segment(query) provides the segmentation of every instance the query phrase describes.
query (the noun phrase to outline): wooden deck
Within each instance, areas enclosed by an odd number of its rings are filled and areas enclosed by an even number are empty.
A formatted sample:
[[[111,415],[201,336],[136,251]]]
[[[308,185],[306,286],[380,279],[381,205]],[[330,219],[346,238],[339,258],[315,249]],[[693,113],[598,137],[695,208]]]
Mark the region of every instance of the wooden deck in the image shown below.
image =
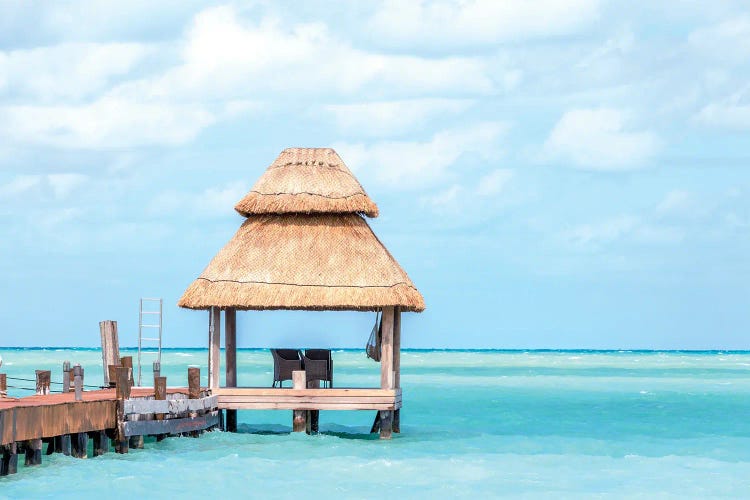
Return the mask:
[[[267,410],[271,409],[286,410],[397,410],[402,407],[402,398],[401,389],[347,388],[307,389],[275,388],[234,388],[222,387],[211,389],[211,393],[218,396],[218,405],[219,409],[240,410]]]

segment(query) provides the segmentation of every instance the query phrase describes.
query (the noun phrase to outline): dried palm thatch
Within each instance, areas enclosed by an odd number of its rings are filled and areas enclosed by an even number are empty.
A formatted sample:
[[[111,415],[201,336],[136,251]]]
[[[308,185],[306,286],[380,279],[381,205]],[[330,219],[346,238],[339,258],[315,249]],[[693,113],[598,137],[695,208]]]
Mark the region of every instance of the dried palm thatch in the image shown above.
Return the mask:
[[[265,214],[304,213],[361,213],[371,217],[378,217],[378,206],[369,198],[360,184],[335,151],[329,148],[286,148],[255,184],[251,191],[234,207],[242,216]]]
[[[250,216],[235,235],[184,293],[178,305],[185,308],[204,309],[214,306],[222,308],[231,307],[244,310],[289,309],[325,310],[352,310],[369,311],[388,306],[400,306],[403,310],[420,312],[425,308],[424,300],[407,275],[374,234],[364,218],[356,214],[321,214],[313,215],[290,214]]]

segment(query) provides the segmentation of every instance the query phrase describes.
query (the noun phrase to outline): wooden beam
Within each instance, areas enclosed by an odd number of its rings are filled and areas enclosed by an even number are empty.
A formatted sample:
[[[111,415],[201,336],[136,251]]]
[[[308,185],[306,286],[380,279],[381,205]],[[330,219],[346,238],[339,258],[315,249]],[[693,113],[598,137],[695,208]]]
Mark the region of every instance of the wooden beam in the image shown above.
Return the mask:
[[[236,308],[227,308],[225,311],[225,362],[226,378],[225,385],[228,387],[236,387],[237,381],[236,348],[237,348],[236,337]],[[237,410],[226,410],[226,432],[237,432]]]
[[[108,369],[109,365],[120,365],[119,354],[119,346],[117,326],[117,321],[106,320],[99,323],[100,331],[102,354],[104,377],[104,386],[110,385],[114,380],[110,379],[110,374]]]
[[[217,307],[211,307],[209,310],[209,349],[208,384],[209,388],[219,388],[220,352],[221,326],[221,310]]]
[[[195,417],[167,419],[161,421],[155,420],[127,421],[123,423],[123,429],[125,436],[142,435],[177,434],[202,430],[219,425],[219,411],[213,411],[204,415]]]
[[[294,409],[293,410],[293,432],[304,432],[306,429],[306,413],[304,409]],[[303,370],[296,370],[292,372],[293,389],[300,390],[306,389],[307,382],[306,377],[306,372]],[[290,401],[293,403],[297,403],[297,401]],[[278,396],[273,398],[278,399]]]
[[[199,399],[201,390],[200,383],[200,368],[196,367],[188,367],[188,389],[189,399]]]
[[[401,334],[401,311],[399,307],[396,307],[394,311],[394,329],[393,352],[394,388],[401,388],[400,382]],[[400,408],[394,411],[392,425],[392,431],[395,433],[400,433]]]
[[[390,389],[394,388],[393,373],[393,338],[394,316],[394,307],[384,307],[382,312],[381,327],[381,389]]]

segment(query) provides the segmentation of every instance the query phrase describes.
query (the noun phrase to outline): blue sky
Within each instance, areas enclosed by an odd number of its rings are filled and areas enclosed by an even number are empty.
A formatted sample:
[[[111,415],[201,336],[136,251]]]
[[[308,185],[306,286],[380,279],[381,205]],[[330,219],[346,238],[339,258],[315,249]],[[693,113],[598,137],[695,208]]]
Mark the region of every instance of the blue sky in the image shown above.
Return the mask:
[[[242,2],[223,4],[190,1],[72,2],[3,2],[0,6],[0,265],[4,279],[0,294],[1,345],[98,345],[98,320],[118,319],[122,345],[136,343],[138,299],[145,295],[165,298],[165,344],[206,346],[207,313],[177,309],[176,300],[242,222],[232,208],[285,146],[335,147],[381,209],[371,225],[423,293],[428,311],[404,317],[404,347],[573,348],[749,348],[750,296],[750,11],[745,1],[613,2],[589,0],[541,0],[534,2],[467,0],[427,2]],[[361,313],[250,312],[238,314],[240,346],[315,345],[364,346],[374,317]]]

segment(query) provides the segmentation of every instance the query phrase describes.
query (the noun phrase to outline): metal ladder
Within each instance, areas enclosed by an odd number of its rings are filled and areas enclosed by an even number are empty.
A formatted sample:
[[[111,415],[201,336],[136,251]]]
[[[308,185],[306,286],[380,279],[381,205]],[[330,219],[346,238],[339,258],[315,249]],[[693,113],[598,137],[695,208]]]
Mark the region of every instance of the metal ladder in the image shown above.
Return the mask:
[[[138,346],[138,374],[137,385],[142,386],[142,354],[150,354],[150,352],[143,352],[144,342],[158,342],[157,357],[156,361],[161,363],[162,337],[162,326],[163,298],[140,298],[139,323]],[[144,337],[144,329],[157,329],[159,336],[150,336]],[[151,309],[144,310],[144,304],[158,303],[158,311]],[[152,318],[150,321],[144,321],[145,318]],[[157,321],[152,320],[156,317]]]

